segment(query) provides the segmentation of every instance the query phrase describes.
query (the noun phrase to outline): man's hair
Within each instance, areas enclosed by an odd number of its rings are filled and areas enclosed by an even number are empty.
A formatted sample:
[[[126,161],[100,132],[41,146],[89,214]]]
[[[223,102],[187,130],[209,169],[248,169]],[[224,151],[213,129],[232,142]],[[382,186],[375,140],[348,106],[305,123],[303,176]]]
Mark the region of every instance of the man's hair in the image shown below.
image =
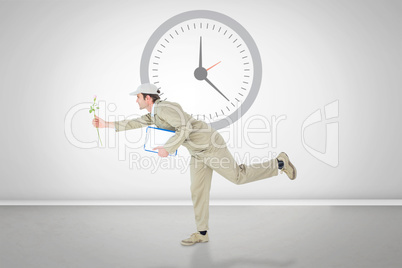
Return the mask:
[[[160,92],[159,88],[157,91],[158,94],[152,94],[142,93],[144,100],[146,99],[146,96],[150,96],[153,101],[154,102],[159,99],[160,99],[160,96],[158,95]]]

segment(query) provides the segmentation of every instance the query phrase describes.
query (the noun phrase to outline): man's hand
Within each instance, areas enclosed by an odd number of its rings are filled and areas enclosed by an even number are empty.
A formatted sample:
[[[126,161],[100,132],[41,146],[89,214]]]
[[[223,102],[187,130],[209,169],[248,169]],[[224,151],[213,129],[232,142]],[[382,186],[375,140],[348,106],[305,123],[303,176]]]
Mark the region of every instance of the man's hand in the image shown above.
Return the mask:
[[[167,157],[169,154],[164,148],[163,146],[159,146],[155,148],[152,149],[154,150],[158,150],[158,155],[161,157]]]
[[[108,127],[108,122],[107,122],[95,115],[95,117],[92,121],[93,126],[97,128],[103,128]]]

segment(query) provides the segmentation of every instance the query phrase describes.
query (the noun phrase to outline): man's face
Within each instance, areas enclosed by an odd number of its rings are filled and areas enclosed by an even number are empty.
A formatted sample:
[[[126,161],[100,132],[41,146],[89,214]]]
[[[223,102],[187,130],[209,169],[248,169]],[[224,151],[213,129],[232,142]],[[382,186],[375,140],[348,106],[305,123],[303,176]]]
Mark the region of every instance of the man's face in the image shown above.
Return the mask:
[[[142,109],[146,108],[147,104],[145,99],[144,101],[143,95],[140,93],[138,95],[137,93],[137,98],[136,102],[138,103],[140,109]]]

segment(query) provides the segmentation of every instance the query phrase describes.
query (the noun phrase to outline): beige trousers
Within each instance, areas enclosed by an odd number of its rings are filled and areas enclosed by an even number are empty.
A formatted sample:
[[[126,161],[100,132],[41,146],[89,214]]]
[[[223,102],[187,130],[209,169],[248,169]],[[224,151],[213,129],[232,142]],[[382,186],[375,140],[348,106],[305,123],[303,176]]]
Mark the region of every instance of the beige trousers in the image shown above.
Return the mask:
[[[244,164],[238,165],[230,152],[226,147],[222,148],[212,147],[207,150],[198,153],[194,153],[191,157],[190,165],[191,185],[191,192],[197,228],[198,231],[208,230],[209,214],[209,202],[212,174],[214,170],[223,177],[236,184],[243,184],[267,178],[278,175],[278,164],[276,158],[259,164],[245,165]]]

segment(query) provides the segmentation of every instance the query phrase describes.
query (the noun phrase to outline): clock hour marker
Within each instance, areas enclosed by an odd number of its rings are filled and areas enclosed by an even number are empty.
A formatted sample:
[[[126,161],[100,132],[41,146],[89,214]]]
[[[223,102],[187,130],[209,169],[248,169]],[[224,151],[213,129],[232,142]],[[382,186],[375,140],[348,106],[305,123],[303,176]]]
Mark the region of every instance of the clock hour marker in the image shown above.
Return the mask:
[[[227,30],[224,32],[224,36],[226,34]]]
[[[210,24],[207,23],[206,29],[208,29],[208,25]]]
[[[213,25],[213,29],[211,30],[214,30],[215,26],[216,25]]]
[[[158,71],[158,69],[152,69],[152,71]]]
[[[225,107],[228,109],[229,112],[230,110],[228,107],[228,106]]]
[[[194,29],[196,29],[196,24],[194,22]]]
[[[250,69],[244,69],[244,71],[250,71]]]
[[[242,96],[244,95],[240,93],[239,93],[238,94]]]
[[[158,65],[160,65],[158,63],[154,62],[153,63],[153,64]]]
[[[234,43],[238,40],[236,39],[232,42]]]
[[[244,90],[246,90],[246,88],[242,87],[240,87]]]
[[[169,34],[172,39],[174,39],[172,35],[170,34]]]
[[[218,117],[217,111],[216,113],[216,117]]]
[[[224,116],[224,113],[222,109],[221,110],[221,111]]]
[[[161,96],[165,93],[161,93],[161,94],[158,95]]]
[[[243,83],[248,84],[248,82],[244,81],[243,82]]]
[[[210,115],[209,113],[210,119],[212,119],[211,113]]]
[[[250,63],[248,62],[246,63],[244,63],[244,65],[248,65]]]
[[[177,35],[179,35],[176,29],[175,31]]]
[[[160,81],[156,82],[153,84],[158,84],[159,82]]]
[[[161,53],[163,52],[159,50],[158,50],[157,51]]]
[[[242,51],[239,52],[242,53],[246,50],[242,50]]]
[[[242,59],[247,58],[247,56],[243,56],[245,57],[242,57]]]
[[[184,32],[183,28],[181,27],[182,32]]]
[[[154,57],[160,59],[160,57],[156,56]]]
[[[187,25],[188,30],[190,30],[190,28],[188,24]]]
[[[231,38],[233,34],[232,34],[229,36],[229,40]]]
[[[153,77],[158,77],[158,75],[154,75]]]
[[[251,77],[248,75],[244,75],[244,77]]]
[[[240,102],[236,97],[235,99],[239,102]]]
[[[165,40],[168,44],[170,42],[165,38]]]
[[[221,26],[218,31],[219,33],[221,29]]]
[[[200,29],[202,29],[202,23],[200,23]]]
[[[243,44],[241,44],[236,47],[238,48]]]
[[[235,106],[231,101],[232,106],[234,106],[235,108]]]
[[[166,48],[163,44],[159,44],[163,47]]]

